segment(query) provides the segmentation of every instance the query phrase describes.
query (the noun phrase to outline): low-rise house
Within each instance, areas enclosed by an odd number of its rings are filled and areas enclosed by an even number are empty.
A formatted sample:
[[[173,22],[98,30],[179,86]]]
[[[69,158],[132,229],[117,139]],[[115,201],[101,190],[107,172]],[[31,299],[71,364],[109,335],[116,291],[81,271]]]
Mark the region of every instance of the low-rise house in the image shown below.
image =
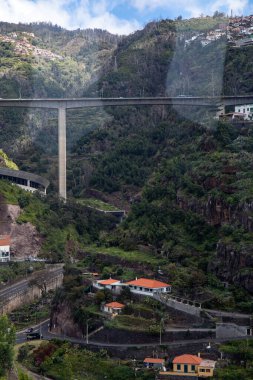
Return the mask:
[[[173,361],[173,371],[165,371],[159,372],[160,377],[166,379],[173,379],[176,377],[186,379],[196,379],[204,378],[213,377],[216,362],[212,360],[203,359],[198,356],[189,354],[186,354],[175,357]]]
[[[0,236],[0,262],[6,262],[10,261],[10,251],[11,241],[10,236]]]
[[[216,362],[212,360],[203,359],[197,368],[198,370],[198,376],[201,377],[213,377],[214,373],[215,366]]]
[[[93,288],[101,290],[107,288],[116,294],[120,294],[123,287],[128,287],[132,293],[143,295],[153,296],[161,293],[165,294],[171,292],[171,285],[163,282],[152,279],[140,278],[129,282],[123,283],[118,280],[110,278],[106,280],[95,280],[93,283]]]
[[[104,305],[103,306],[103,311],[112,314],[120,314],[125,306],[125,305],[118,302],[111,302]]]
[[[203,361],[200,357],[193,355],[186,354],[175,357],[173,361],[173,372],[175,372],[179,373],[183,375],[190,374],[196,374],[198,365]]]
[[[163,369],[165,364],[165,360],[160,358],[152,358],[146,357],[143,362],[146,368]]]
[[[252,120],[253,114],[253,104],[244,104],[246,105],[241,105],[235,106],[235,113],[243,114],[246,121],[247,120]]]
[[[171,291],[171,285],[163,282],[151,279],[141,278],[126,283],[132,293],[143,295],[147,295],[152,296],[157,293],[170,293]]]
[[[116,293],[120,293],[121,289],[121,285],[122,285],[120,281],[115,279],[110,278],[110,279],[101,280],[97,280],[93,282],[93,285],[96,289],[101,290],[105,289],[105,288],[110,290]]]

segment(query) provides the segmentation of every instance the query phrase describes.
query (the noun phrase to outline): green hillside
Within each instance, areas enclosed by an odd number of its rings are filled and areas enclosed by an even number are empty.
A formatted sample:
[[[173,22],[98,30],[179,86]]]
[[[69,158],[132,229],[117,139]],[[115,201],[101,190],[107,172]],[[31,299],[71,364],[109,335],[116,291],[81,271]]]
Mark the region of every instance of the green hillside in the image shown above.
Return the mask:
[[[95,241],[104,253],[103,247],[115,249],[134,252],[134,258],[142,249],[148,249],[151,254],[166,261],[164,269],[176,292],[185,296],[205,301],[207,306],[223,307],[232,310],[236,307],[248,312],[252,312],[252,222],[252,126],[234,126],[213,120],[214,111],[188,109],[183,111],[172,107],[155,106],[151,107],[127,107],[71,112],[67,114],[69,145],[67,176],[68,180],[68,195],[78,198],[91,198],[90,193],[98,191],[103,195],[102,200],[129,211],[126,219],[118,228],[100,227],[93,232],[87,232],[87,224],[90,216],[86,209],[85,225],[79,230],[79,224],[83,225],[77,205],[73,207],[79,218],[75,218],[66,205],[55,206],[58,211],[65,210],[67,214],[61,225],[62,231],[57,230],[45,243],[45,252],[56,252],[56,257],[66,242],[67,235],[87,247]],[[35,25],[34,30],[39,46],[46,47],[65,58],[42,63],[34,61],[32,57],[19,57],[17,66],[13,65],[12,47],[4,46],[3,62],[10,60],[7,64],[23,75],[25,84],[19,87],[14,77],[7,77],[4,87],[9,94],[18,95],[18,88],[30,95],[65,96],[163,96],[167,93],[180,94],[219,94],[250,93],[252,89],[250,47],[237,49],[227,46],[224,39],[215,41],[204,48],[197,42],[185,47],[185,40],[189,33],[188,26],[178,35],[178,23],[170,20],[149,23],[144,29],[122,39],[100,32],[95,33],[96,38],[92,39],[92,32],[67,32],[61,29],[49,28],[53,42],[46,36],[47,25]],[[20,167],[48,176],[53,184],[52,193],[57,189],[57,174],[56,143],[57,139],[56,114],[39,112],[27,115],[25,111],[1,110],[0,135],[6,145],[14,140],[12,147]],[[100,51],[100,68],[92,79],[89,72],[81,69],[90,55],[93,60]],[[210,20],[211,29],[216,25]],[[195,24],[191,30],[198,30]],[[59,242],[53,248],[54,240]],[[36,224],[37,213],[33,218]],[[83,45],[77,48],[77,42]],[[54,238],[59,233],[60,238]]]

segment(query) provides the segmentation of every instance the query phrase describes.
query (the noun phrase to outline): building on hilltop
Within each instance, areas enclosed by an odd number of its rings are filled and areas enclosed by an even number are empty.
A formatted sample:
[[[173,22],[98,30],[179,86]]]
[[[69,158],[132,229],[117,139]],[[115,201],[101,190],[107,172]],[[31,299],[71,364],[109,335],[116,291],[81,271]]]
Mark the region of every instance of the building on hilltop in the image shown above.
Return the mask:
[[[104,304],[102,309],[103,309],[104,312],[109,313],[115,315],[116,315],[120,314],[125,306],[124,304],[117,302],[109,302],[111,303]]]
[[[163,282],[152,279],[140,278],[129,282],[123,283],[119,280],[113,279],[112,278],[105,280],[95,280],[93,283],[93,288],[101,290],[105,288],[110,289],[113,293],[120,294],[123,287],[128,287],[132,293],[140,295],[145,295],[152,296],[158,293],[171,293],[171,285]]]
[[[109,278],[111,279],[99,280],[95,280],[93,283],[93,287],[98,290],[108,289],[115,293],[120,293],[121,291],[121,285],[122,285],[120,281],[115,279]]]
[[[140,278],[133,281],[128,282],[125,284],[129,287],[130,291],[136,294],[145,295],[153,295],[157,293],[171,293],[171,285],[160,281],[149,279],[144,278]]]
[[[9,235],[5,235],[7,236],[0,236],[0,262],[6,262],[10,261],[10,252],[11,240]]]

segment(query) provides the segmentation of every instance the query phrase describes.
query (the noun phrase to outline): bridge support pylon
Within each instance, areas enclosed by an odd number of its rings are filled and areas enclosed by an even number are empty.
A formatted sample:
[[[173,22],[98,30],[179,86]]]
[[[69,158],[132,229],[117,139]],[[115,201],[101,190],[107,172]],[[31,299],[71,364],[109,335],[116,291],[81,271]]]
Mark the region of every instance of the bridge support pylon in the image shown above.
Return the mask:
[[[58,146],[59,168],[59,195],[65,202],[67,198],[66,183],[66,108],[64,107],[59,107],[58,110]]]

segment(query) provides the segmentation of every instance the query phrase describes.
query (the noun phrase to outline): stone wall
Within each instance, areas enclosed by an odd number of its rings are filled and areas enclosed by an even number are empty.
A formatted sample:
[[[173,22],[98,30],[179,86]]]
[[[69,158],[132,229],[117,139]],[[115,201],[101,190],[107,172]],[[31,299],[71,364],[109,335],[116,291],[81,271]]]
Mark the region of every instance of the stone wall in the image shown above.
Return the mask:
[[[248,335],[247,333],[249,329],[249,326],[240,326],[236,324],[232,323],[217,323],[216,326],[216,338],[225,338],[240,337],[244,337]],[[252,328],[250,331],[252,336]]]
[[[34,285],[23,291],[18,292],[10,297],[8,300],[0,305],[0,314],[7,314],[25,304],[28,304],[32,302],[37,298],[40,298],[42,295],[42,291],[38,286]],[[56,289],[62,285],[63,277],[63,273],[61,273],[47,280],[47,285],[46,289],[47,291]]]

